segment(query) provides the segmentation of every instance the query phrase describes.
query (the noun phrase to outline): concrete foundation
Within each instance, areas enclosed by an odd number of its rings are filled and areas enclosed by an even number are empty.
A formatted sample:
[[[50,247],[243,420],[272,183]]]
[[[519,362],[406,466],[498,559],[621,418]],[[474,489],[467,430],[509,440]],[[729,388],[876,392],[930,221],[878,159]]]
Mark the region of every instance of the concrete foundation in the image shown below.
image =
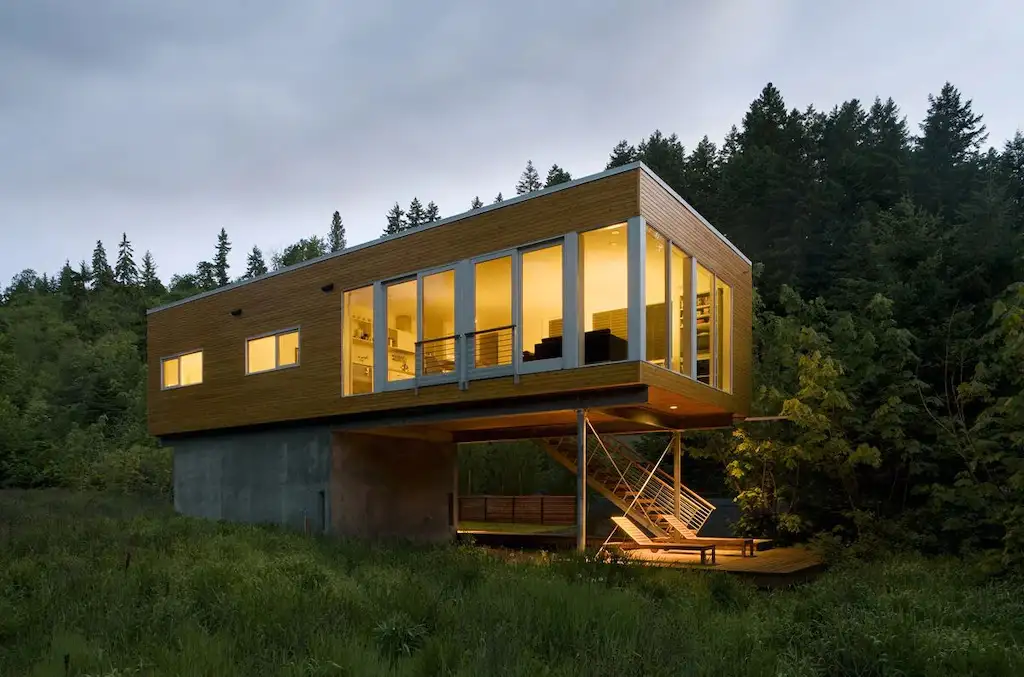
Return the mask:
[[[326,425],[195,437],[170,442],[174,452],[174,506],[181,515],[247,523],[273,523],[300,530],[309,527],[312,532],[370,539],[405,539],[430,542],[450,541],[456,535],[457,477],[455,444],[348,433],[332,433]]]

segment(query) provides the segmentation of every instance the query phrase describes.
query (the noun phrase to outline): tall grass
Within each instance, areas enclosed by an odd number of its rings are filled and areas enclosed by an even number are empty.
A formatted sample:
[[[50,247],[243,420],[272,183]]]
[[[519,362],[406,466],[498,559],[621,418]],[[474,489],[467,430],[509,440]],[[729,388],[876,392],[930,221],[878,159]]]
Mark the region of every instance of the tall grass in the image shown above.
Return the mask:
[[[978,579],[959,561],[904,557],[870,565],[848,565],[797,589],[763,593],[726,574],[606,565],[571,556],[511,562],[471,547],[416,548],[314,539],[265,527],[217,524],[174,516],[167,507],[125,498],[55,492],[0,492],[0,675],[358,675],[794,675],[1024,675],[1024,597],[1020,580]]]

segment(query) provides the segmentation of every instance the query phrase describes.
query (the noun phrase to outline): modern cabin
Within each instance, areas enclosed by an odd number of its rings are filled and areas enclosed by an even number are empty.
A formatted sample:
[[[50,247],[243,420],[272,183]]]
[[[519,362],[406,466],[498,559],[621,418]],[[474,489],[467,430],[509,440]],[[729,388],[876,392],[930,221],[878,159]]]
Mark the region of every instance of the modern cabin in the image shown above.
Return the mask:
[[[602,443],[602,436],[731,426],[748,415],[751,395],[751,261],[645,165],[634,163],[455,216],[151,310],[148,314],[148,419],[150,431],[174,449],[175,506],[184,514],[239,521],[274,522],[345,536],[396,536],[438,540],[452,537],[457,523],[456,444],[501,439],[538,439],[572,471],[587,460],[587,440],[596,441],[619,479],[583,472],[579,480],[615,498],[627,445]],[[707,517],[698,496],[688,504],[678,478],[662,478],[671,490],[640,523],[657,532],[656,510],[693,515],[691,527]],[[580,452],[567,453],[569,438]]]

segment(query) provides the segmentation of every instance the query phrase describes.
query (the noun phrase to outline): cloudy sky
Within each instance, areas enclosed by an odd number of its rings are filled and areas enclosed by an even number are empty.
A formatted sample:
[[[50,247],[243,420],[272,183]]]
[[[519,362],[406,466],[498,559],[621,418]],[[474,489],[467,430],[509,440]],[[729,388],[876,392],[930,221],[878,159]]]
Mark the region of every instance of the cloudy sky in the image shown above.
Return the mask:
[[[1020,0],[959,2],[949,0],[837,3],[814,0],[539,0],[496,1],[194,0],[143,2],[133,0],[0,0],[0,287],[23,267],[47,272],[88,257],[100,237],[112,258],[124,230],[139,253],[152,249],[164,280],[211,256],[217,230],[226,226],[233,243],[232,274],[243,272],[245,252],[257,243],[267,253],[312,233],[324,233],[335,208],[344,216],[350,245],[378,237],[389,205],[419,197],[439,203],[443,216],[464,211],[475,194],[488,203],[499,190],[508,195],[528,158],[544,171],[554,161],[580,176],[603,170],[610,148],[622,137],[635,141],[657,128],[678,134],[689,148],[705,133],[718,142],[769,80],[778,85],[790,106],[829,108],[847,98],[895,97],[916,130],[930,94],[949,79],[973,100],[998,145],[1024,125],[1024,4]]]

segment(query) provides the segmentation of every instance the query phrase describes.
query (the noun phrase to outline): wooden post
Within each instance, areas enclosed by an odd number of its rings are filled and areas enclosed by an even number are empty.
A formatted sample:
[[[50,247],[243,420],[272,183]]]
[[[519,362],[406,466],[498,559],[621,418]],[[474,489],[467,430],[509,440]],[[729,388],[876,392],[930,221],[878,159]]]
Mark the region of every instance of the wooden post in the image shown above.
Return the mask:
[[[674,514],[677,519],[681,519],[681,492],[682,478],[681,459],[682,455],[681,450],[681,436],[679,431],[673,431],[673,437],[672,441],[673,451],[673,464]]]
[[[586,435],[587,431],[585,411],[578,408],[577,413],[577,536],[577,550],[583,552],[586,547],[586,514],[587,510],[586,495],[587,484],[586,479],[587,468],[586,453]]]

